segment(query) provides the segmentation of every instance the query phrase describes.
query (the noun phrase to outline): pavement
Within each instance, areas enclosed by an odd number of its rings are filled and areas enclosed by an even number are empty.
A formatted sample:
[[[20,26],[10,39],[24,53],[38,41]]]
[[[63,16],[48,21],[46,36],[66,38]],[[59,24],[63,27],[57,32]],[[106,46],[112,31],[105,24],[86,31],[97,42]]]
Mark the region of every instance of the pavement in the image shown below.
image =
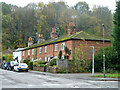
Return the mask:
[[[33,73],[45,75],[48,75],[56,77],[63,77],[67,79],[78,79],[91,80],[95,80],[99,81],[97,80],[102,81],[120,81],[120,78],[109,78],[105,77],[107,78],[102,77],[104,78],[100,77],[92,77],[92,74],[90,73],[70,73],[62,74],[52,73],[46,72],[34,71],[32,70],[28,72]],[[102,73],[96,73],[93,75],[102,75]]]

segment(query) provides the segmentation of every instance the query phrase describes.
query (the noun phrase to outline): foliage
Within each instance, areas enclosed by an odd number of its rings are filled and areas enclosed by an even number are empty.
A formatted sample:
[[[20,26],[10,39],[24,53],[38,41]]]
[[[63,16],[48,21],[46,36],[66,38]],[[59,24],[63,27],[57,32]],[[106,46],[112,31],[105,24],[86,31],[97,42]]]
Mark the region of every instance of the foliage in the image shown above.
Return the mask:
[[[23,63],[27,63],[25,64],[29,65],[27,64],[31,61],[29,60],[31,59],[27,58],[25,59],[24,59]]]
[[[113,46],[108,46],[110,47],[106,47],[105,50],[105,67],[107,72],[114,71],[115,72],[116,71],[120,71],[120,65],[119,67],[118,62],[120,62],[117,58],[117,54],[115,48],[114,50]],[[99,72],[103,71],[103,51],[101,48],[95,55],[95,72]]]
[[[38,60],[34,62],[33,61],[33,66],[36,67],[41,66],[39,67],[44,67],[45,62],[41,61],[42,60]]]
[[[80,60],[67,60],[68,64],[68,65],[67,69],[66,67],[58,67],[57,73],[74,73],[87,72],[91,72],[91,60],[82,60],[78,59]]]
[[[28,62],[29,69],[32,70],[33,70],[33,62],[29,61],[31,62]]]
[[[60,60],[62,56],[62,51],[60,49],[58,57]]]
[[[51,67],[52,66],[57,64],[57,59],[53,58],[54,59],[51,59],[49,63]]]
[[[2,26],[3,33],[2,37],[2,46],[3,50],[7,49],[9,46],[11,49],[15,49],[19,47],[26,47],[27,45],[28,39],[31,35],[35,44],[37,42],[38,34],[43,34],[43,38],[44,36],[45,40],[48,40],[50,36],[50,32],[51,32],[53,27],[57,29],[56,30],[59,34],[58,36],[60,37],[66,35],[67,35],[68,25],[69,22],[72,21],[76,24],[77,28],[77,31],[82,31],[82,30],[88,33],[92,33],[95,35],[100,35],[102,34],[100,30],[101,30],[101,24],[104,23],[105,25],[105,32],[105,37],[111,38],[110,37],[112,26],[112,15],[110,10],[106,7],[95,7],[91,10],[89,10],[89,5],[85,2],[79,2],[73,7],[68,6],[65,2],[61,1],[59,2],[51,2],[47,4],[45,4],[41,2],[39,4],[31,3],[24,7],[19,7],[17,6],[4,3],[0,3],[3,7],[2,12],[3,13],[2,18],[3,25]],[[60,39],[63,40],[67,38],[65,38]]]
[[[40,67],[44,67],[45,65],[44,64],[40,64]]]
[[[78,59],[80,60],[72,60],[69,62],[68,62],[70,66],[70,68],[69,72],[77,73],[80,72],[91,72],[91,60],[82,60]]]
[[[36,62],[33,62],[33,66],[36,67],[40,65]]]
[[[114,39],[113,42],[113,47],[114,47],[116,51],[116,56],[117,54],[116,58],[117,56],[117,61],[119,61],[118,64],[120,62],[119,57],[120,59],[120,11],[119,13],[120,5],[120,1],[117,1],[116,4],[116,9],[114,15],[114,22],[113,20],[114,26],[112,35]]]
[[[7,54],[9,55],[3,55],[4,58],[6,62],[13,61],[13,55],[11,54]]]
[[[75,60],[79,60],[84,59],[85,55],[84,56],[83,44],[80,44],[79,48],[75,48],[75,55],[74,56]]]
[[[44,62],[40,60],[37,60],[37,62],[40,66],[40,64],[44,64]]]
[[[70,55],[70,51],[67,46],[66,48],[65,46],[65,54],[66,54]]]

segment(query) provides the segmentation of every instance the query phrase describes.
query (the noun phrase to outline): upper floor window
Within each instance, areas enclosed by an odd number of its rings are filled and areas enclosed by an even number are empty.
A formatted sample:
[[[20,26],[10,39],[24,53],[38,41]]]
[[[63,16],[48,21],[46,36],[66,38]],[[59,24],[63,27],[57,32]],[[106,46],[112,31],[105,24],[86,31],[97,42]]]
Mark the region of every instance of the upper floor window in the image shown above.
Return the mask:
[[[25,51],[23,51],[23,57],[25,55]]]
[[[32,56],[34,53],[34,49],[32,49]]]
[[[64,50],[65,48],[65,43],[62,43],[62,48],[60,49]]]
[[[55,51],[58,51],[58,44],[55,44]]]
[[[30,55],[30,50],[28,50],[28,55]]]
[[[41,52],[42,48],[40,46],[39,50],[39,54],[41,54]]]
[[[47,46],[45,46],[45,54],[47,51]]]

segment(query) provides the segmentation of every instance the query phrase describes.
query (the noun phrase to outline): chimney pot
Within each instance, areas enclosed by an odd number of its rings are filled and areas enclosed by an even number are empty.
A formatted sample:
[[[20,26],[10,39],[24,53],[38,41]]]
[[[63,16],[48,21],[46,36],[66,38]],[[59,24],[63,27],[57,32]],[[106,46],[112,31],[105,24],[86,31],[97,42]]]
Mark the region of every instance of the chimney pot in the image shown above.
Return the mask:
[[[53,39],[57,38],[57,33],[55,28],[52,28],[52,31],[50,35],[51,37],[51,39]]]

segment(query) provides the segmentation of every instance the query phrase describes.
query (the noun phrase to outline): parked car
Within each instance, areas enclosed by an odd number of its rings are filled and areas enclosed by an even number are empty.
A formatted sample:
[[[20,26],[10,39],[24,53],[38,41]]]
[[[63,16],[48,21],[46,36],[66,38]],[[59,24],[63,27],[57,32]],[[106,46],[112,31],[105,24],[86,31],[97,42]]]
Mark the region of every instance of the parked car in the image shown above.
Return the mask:
[[[9,63],[5,63],[3,67],[3,69],[7,70],[8,64]]]
[[[25,63],[21,63],[14,66],[14,71],[19,71],[17,72],[21,71],[25,71],[28,72],[29,68],[27,64]]]
[[[10,61],[8,65],[8,70],[13,70],[15,65],[19,64],[15,61]]]
[[[6,63],[2,62],[1,65],[1,69],[4,69],[4,64]]]

